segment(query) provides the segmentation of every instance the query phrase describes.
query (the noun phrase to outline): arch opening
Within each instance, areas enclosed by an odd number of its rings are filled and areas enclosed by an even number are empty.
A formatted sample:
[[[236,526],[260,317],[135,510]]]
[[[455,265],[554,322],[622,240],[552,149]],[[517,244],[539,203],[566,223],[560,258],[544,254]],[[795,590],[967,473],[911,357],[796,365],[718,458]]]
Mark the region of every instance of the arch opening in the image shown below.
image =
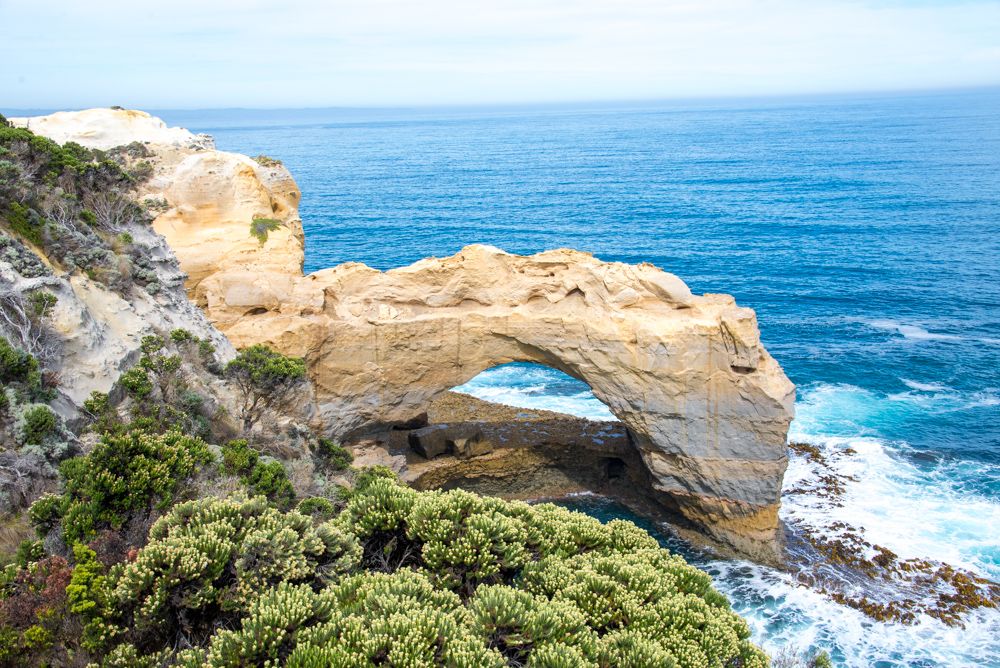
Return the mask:
[[[609,408],[595,396],[591,388],[583,381],[554,368],[539,364],[526,362],[513,362],[492,367],[480,373],[469,381],[450,390],[472,396],[478,399],[524,409],[552,411],[594,421],[619,421]]]
[[[657,502],[650,474],[629,430],[594,393],[587,383],[553,367],[531,362],[506,362],[488,368],[462,384],[433,395],[417,418],[395,423],[377,438],[401,466],[403,480],[419,489],[460,489],[507,498],[536,499],[561,497],[576,493],[605,494],[649,515],[662,517],[665,509]]]

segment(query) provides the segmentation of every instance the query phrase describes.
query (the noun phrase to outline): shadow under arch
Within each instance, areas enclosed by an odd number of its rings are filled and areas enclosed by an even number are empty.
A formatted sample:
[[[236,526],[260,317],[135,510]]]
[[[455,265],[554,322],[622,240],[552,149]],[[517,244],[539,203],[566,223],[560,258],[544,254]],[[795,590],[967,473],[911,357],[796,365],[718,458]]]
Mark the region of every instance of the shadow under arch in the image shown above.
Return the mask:
[[[488,495],[536,500],[582,493],[595,493],[615,498],[642,514],[687,526],[679,510],[654,492],[651,476],[626,426],[596,397],[586,383],[552,367],[532,362],[507,362],[487,368],[465,383],[435,396],[428,405],[426,414],[390,429],[382,438],[392,454],[406,458],[403,480],[419,489],[462,489]],[[475,439],[474,448],[466,442]]]

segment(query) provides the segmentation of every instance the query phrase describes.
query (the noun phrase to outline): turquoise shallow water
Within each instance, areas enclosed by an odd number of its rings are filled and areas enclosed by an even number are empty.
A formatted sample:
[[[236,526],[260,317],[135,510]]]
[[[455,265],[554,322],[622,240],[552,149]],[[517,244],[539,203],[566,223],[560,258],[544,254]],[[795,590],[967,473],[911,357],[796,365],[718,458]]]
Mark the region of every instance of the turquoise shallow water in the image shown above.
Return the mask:
[[[792,435],[832,454],[849,447],[858,455],[836,460],[852,476],[843,508],[832,509],[805,494],[784,498],[783,519],[817,529],[843,518],[863,526],[867,537],[905,556],[940,558],[1000,580],[1000,169],[1000,90],[924,95],[558,108],[160,112],[167,122],[214,134],[221,149],[281,158],[304,191],[301,212],[307,234],[307,271],[350,260],[384,269],[454,252],[467,243],[489,243],[520,254],[569,245],[606,259],[655,264],[682,277],[695,292],[726,292],[757,311],[764,342],[800,389]],[[699,557],[753,625],[756,637],[771,648],[788,642],[829,647],[841,664],[857,666],[998,665],[1000,621],[993,611],[969,620],[963,631],[926,619],[915,627],[875,624],[765,568]],[[585,387],[548,369],[522,365],[491,370],[462,390],[512,404],[547,407],[597,418],[607,415]],[[786,488],[812,475],[805,461],[792,460]],[[626,512],[619,508],[592,506],[594,514]]]

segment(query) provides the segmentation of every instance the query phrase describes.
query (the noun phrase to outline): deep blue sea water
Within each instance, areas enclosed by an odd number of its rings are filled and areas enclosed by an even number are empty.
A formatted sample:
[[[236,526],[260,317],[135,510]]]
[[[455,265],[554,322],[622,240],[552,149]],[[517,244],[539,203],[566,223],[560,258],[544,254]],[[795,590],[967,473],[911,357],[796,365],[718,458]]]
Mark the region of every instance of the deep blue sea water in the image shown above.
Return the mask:
[[[307,237],[307,271],[355,260],[383,269],[453,253],[468,243],[487,243],[520,254],[569,245],[608,260],[653,263],[683,278],[695,292],[726,292],[757,311],[764,342],[800,389],[792,438],[812,442],[832,456],[850,446],[858,454],[834,459],[852,476],[842,508],[833,509],[806,494],[783,499],[783,518],[816,528],[843,518],[864,528],[866,537],[905,556],[941,559],[1000,580],[1000,90],[913,95],[527,108],[470,109],[160,112],[167,122],[214,135],[220,149],[283,159],[303,189],[302,215]],[[786,643],[828,648],[840,664],[855,666],[1000,665],[1000,615],[994,610],[971,616],[960,630],[926,618],[914,626],[875,623],[767,568],[694,555],[751,622],[756,639],[772,650]],[[510,404],[546,407],[598,418],[608,415],[585,386],[546,368],[517,365],[488,371],[461,390]],[[580,506],[601,517],[626,516],[628,511],[595,499],[583,499]],[[790,466],[786,489],[813,474],[806,463],[795,458]]]

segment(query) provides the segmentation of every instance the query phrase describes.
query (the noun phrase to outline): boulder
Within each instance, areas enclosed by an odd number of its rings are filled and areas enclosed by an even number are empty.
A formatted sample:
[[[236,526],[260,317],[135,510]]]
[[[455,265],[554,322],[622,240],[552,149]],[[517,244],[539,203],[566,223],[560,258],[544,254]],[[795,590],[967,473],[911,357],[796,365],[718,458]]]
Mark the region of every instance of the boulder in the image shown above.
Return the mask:
[[[456,457],[464,459],[476,457],[488,454],[494,451],[494,447],[493,442],[480,438],[458,438],[453,441],[452,445],[452,449]]]
[[[451,450],[451,442],[448,436],[448,425],[433,425],[409,432],[408,438],[410,447],[416,452],[428,460],[443,454],[448,454]]]
[[[454,454],[461,457],[474,456],[492,451],[492,446],[486,447],[481,428],[473,424],[437,424],[410,431],[408,435],[409,445],[413,450],[427,459],[431,459],[443,454]]]

